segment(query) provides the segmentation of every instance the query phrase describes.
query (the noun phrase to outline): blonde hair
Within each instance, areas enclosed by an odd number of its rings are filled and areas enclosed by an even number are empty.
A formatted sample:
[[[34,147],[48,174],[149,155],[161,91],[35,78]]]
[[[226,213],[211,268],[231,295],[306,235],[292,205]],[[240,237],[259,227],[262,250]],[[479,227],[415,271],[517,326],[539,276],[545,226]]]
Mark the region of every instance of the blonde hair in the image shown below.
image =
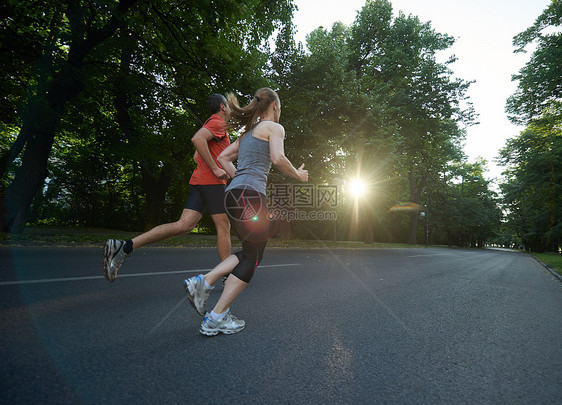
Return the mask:
[[[231,111],[229,125],[230,129],[237,130],[243,128],[242,136],[249,131],[258,121],[261,114],[266,111],[273,102],[280,104],[280,99],[276,92],[270,88],[262,88],[257,90],[252,100],[244,107],[241,108],[235,95],[230,92],[227,96],[227,101]]]

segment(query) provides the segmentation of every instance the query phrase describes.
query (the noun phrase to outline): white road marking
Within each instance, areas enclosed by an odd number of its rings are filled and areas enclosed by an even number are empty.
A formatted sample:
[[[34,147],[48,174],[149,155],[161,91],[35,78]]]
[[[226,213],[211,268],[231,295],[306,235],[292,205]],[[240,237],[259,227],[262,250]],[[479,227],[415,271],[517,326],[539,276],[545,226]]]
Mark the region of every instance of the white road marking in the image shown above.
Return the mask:
[[[56,282],[81,281],[87,280],[104,279],[104,276],[84,276],[80,277],[68,277],[45,279],[9,281],[0,282],[0,286],[22,285],[27,284],[53,283]],[[207,269],[181,270],[176,271],[156,272],[126,274],[119,274],[119,278],[130,277],[135,277],[156,276],[189,273],[200,273],[212,270],[212,267]],[[289,263],[287,264],[265,265],[260,265],[257,269],[295,266],[300,266],[300,263]]]
[[[417,257],[432,257],[437,256],[450,255],[446,253],[443,254],[435,254],[419,255],[414,255],[406,256],[410,258]]]

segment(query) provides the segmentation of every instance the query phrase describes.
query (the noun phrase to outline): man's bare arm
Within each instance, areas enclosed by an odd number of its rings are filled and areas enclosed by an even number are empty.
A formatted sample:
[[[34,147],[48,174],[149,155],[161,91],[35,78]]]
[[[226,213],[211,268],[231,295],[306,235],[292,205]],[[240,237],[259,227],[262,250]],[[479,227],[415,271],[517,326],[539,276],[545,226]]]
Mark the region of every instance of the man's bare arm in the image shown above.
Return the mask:
[[[223,180],[228,178],[227,172],[219,167],[212,157],[207,142],[215,138],[211,131],[205,128],[200,128],[191,139],[198,153],[211,170],[216,177]]]

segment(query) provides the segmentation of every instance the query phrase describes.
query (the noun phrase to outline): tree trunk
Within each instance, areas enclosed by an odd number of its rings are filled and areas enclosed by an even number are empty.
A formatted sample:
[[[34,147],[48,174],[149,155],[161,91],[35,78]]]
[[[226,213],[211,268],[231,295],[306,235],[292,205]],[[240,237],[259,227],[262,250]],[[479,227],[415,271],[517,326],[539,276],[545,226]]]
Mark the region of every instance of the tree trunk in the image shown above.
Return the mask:
[[[120,0],[113,15],[102,28],[87,30],[82,17],[82,10],[79,2],[69,2],[66,14],[69,20],[73,39],[68,51],[68,59],[60,71],[51,76],[48,70],[39,72],[37,79],[42,84],[51,83],[45,86],[39,85],[40,91],[29,103],[22,127],[15,144],[8,155],[2,156],[0,162],[3,176],[9,164],[23,148],[25,143],[25,150],[20,168],[16,172],[14,179],[0,198],[0,231],[18,233],[24,229],[26,217],[33,198],[43,183],[47,173],[48,158],[67,102],[82,91],[81,65],[88,54],[98,45],[113,34],[122,23],[122,17],[137,0]],[[51,52],[48,47],[44,53]],[[50,55],[43,55],[47,60]]]
[[[419,212],[417,210],[410,212],[409,231],[409,233],[408,244],[413,245],[417,244],[417,230],[419,218]]]
[[[163,209],[166,194],[172,179],[171,171],[172,167],[167,163],[159,170],[159,174],[148,169],[149,165],[143,162],[139,162],[141,170],[143,189],[146,199],[146,209],[144,227],[145,230],[149,230],[162,223]],[[121,54],[121,60],[118,80],[114,88],[115,92],[114,105],[116,109],[117,122],[125,137],[129,142],[130,148],[139,144],[139,136],[129,112],[131,104],[127,86],[124,85],[126,77],[129,73],[129,67],[132,56],[132,52],[136,44],[130,37],[124,44]]]
[[[369,207],[367,203],[363,203],[363,208],[362,212],[364,221],[364,235],[363,240],[365,244],[370,244],[374,243],[373,221],[372,210],[370,206]]]
[[[285,220],[281,220],[280,223],[280,228],[279,235],[280,239],[291,239],[292,237],[291,226],[290,222]]]
[[[3,232],[18,233],[24,230],[28,210],[37,191],[42,184],[47,174],[47,163],[54,137],[54,132],[40,136],[33,136],[27,143],[21,166],[17,171],[14,179],[7,189],[3,199],[2,205],[1,228]],[[31,130],[22,127],[22,132]]]
[[[422,190],[427,180],[427,177],[420,180],[419,184],[416,184],[414,172],[412,169],[409,173],[409,178],[410,200],[412,202],[419,204]],[[409,229],[408,244],[415,245],[417,242],[417,230],[420,211],[414,207],[410,214]]]
[[[49,93],[44,97],[38,96],[30,103],[29,112],[24,118],[24,122],[16,143],[19,150],[23,141],[25,148],[21,166],[17,169],[14,179],[6,190],[5,194],[1,197],[0,214],[0,230],[12,233],[19,233],[24,229],[27,213],[34,197],[46,178],[48,160],[56,133],[67,101],[80,92],[82,88],[80,83],[74,79],[70,69],[66,69],[54,79]]]
[[[161,170],[158,178],[144,168],[142,168],[142,173],[143,187],[146,197],[146,214],[144,227],[146,231],[151,229],[158,225],[162,224],[163,207],[165,202],[165,197],[172,178],[173,177],[167,173],[171,173],[171,167],[166,164]]]

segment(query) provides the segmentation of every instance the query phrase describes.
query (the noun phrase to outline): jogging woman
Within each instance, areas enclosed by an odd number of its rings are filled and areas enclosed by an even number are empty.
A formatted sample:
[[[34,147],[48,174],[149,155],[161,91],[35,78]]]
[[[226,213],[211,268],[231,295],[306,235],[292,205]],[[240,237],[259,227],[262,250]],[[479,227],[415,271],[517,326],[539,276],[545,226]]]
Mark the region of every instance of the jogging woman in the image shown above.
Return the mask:
[[[280,101],[276,92],[269,88],[263,88],[258,90],[250,103],[244,107],[240,107],[234,94],[228,95],[228,102],[231,112],[231,127],[242,130],[242,136],[222,152],[217,159],[229,176],[233,178],[226,190],[225,201],[225,208],[232,225],[242,243],[242,250],[228,257],[206,275],[201,275],[184,280],[184,286],[192,305],[200,315],[205,315],[199,330],[203,335],[213,336],[220,333],[229,334],[241,331],[246,323],[230,313],[230,306],[249,283],[263,257],[269,233],[269,222],[266,201],[266,188],[269,171],[272,163],[284,174],[303,182],[308,182],[308,171],[303,169],[304,164],[297,170],[284,155],[284,144],[285,132],[283,126],[279,124],[281,109]],[[212,312],[206,312],[206,302],[213,286],[223,275],[229,275],[222,293]],[[237,169],[233,163],[235,159],[239,160]]]

